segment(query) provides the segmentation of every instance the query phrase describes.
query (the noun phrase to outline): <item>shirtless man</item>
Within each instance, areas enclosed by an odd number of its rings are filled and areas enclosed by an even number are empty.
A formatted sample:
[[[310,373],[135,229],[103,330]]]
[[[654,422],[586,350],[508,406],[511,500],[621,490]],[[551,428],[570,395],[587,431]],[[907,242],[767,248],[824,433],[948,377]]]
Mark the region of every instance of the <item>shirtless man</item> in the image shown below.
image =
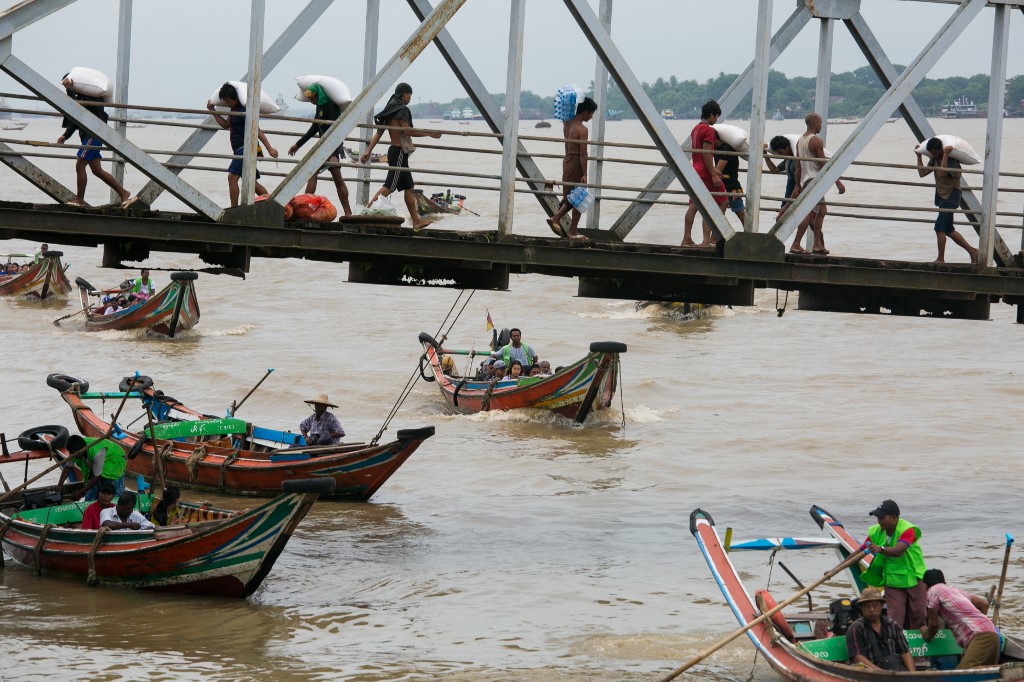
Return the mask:
[[[827,160],[822,139],[818,136],[822,127],[821,115],[811,112],[805,117],[806,131],[797,143],[796,156],[807,158],[813,157],[819,160],[799,161],[795,168],[795,186],[793,198],[797,197],[815,178]],[[829,251],[825,248],[823,236],[823,222],[828,209],[823,199],[798,227],[789,253],[807,253],[800,243],[807,228],[811,228],[814,237],[812,253],[818,255],[828,255]],[[840,194],[845,193],[845,187],[840,179],[836,184]]]
[[[414,190],[415,184],[411,172],[407,170],[389,170],[383,186],[374,196],[371,204],[380,196],[388,196],[396,190],[402,190],[414,230],[422,229],[430,223],[419,216]],[[408,105],[414,92],[408,83],[398,83],[394,94],[382,111],[374,116],[376,125],[409,128],[413,127],[412,115]],[[414,149],[410,137],[425,137],[440,138],[441,132],[432,132],[387,130],[391,144],[388,149],[388,167],[409,169],[408,157]],[[366,150],[359,160],[364,164],[369,160],[373,148],[384,134],[385,130],[378,130],[371,139]]]
[[[586,172],[588,161],[587,143],[589,135],[589,131],[585,123],[591,120],[597,109],[597,103],[587,96],[577,107],[576,116],[563,124],[563,135],[568,140],[565,144],[565,154],[562,167],[562,183],[587,184]],[[575,187],[563,184],[563,198],[554,215],[546,221],[555,234],[573,239],[585,239],[578,231],[578,225],[582,214],[568,203],[568,195]],[[565,233],[559,221],[571,208],[572,214],[569,231]]]

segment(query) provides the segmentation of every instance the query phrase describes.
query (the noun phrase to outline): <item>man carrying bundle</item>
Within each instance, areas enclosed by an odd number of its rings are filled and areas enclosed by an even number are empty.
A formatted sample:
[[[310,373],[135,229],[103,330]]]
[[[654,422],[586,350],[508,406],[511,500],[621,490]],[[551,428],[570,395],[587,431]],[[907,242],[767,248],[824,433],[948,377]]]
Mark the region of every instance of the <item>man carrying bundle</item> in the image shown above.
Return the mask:
[[[575,116],[563,124],[563,134],[566,139],[562,170],[562,183],[587,184],[588,144],[589,131],[585,123],[591,120],[597,109],[597,103],[587,96],[577,107]],[[571,206],[568,197],[574,186],[563,184],[563,198],[557,210],[547,222],[549,226],[557,235],[574,239],[584,239],[577,229],[582,213]],[[569,230],[566,234],[560,224],[560,219],[572,209],[572,214]]]
[[[954,227],[954,215],[952,211],[959,208],[961,199],[960,178],[960,162],[950,157],[953,148],[942,144],[940,139],[932,137],[926,144],[926,150],[931,158],[926,167],[923,163],[921,155],[916,154],[919,176],[924,177],[930,173],[934,173],[935,187],[935,205],[941,210],[934,225],[937,241],[938,255],[935,262],[943,264],[947,237],[967,251],[972,261],[976,261],[978,253]]]
[[[304,91],[305,97],[316,104],[315,119],[335,121],[341,116],[341,108],[327,94],[319,83],[314,83]],[[325,166],[333,179],[343,211],[345,216],[351,216],[352,212],[349,203],[349,192],[338,165],[344,154],[343,144],[332,153],[327,162],[332,162],[336,165]],[[314,136],[321,137],[330,128],[330,124],[313,122],[307,132],[288,150],[289,156],[294,156],[301,147]],[[317,182],[317,170],[308,180],[305,190],[307,194],[315,193]]]
[[[230,142],[233,156],[244,156],[245,134],[245,107],[240,103],[238,89],[230,83],[223,83],[218,94],[222,102],[233,112],[242,115],[223,116],[216,112],[214,103],[208,100],[207,107],[221,128],[230,130]],[[239,183],[243,170],[243,159],[232,159],[228,169],[229,194],[231,207],[238,207],[240,192]],[[266,147],[271,157],[278,158],[278,152],[271,145],[262,130],[258,130],[259,141]],[[257,195],[269,194],[265,187],[257,181],[254,187]],[[259,96],[256,100],[257,112],[259,111]],[[257,180],[260,176],[257,169],[256,174]],[[261,151],[257,156],[262,156]]]

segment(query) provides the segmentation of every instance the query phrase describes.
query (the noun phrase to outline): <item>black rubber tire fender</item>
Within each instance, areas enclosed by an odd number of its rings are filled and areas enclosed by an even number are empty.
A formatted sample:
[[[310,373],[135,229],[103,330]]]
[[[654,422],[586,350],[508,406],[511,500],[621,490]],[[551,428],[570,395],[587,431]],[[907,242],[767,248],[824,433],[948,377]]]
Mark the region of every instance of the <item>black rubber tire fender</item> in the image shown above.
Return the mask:
[[[458,383],[455,388],[453,395],[453,406],[458,407],[458,402],[459,392],[469,380],[469,377],[463,377]]]
[[[422,343],[427,343],[433,347],[438,354],[440,354],[440,346],[436,340],[432,336],[425,332],[421,332],[418,336],[418,340]]]
[[[194,271],[179,271],[170,273],[170,279],[173,281],[190,281],[198,279],[198,273]]]
[[[59,258],[64,255],[62,251],[56,250],[48,250],[44,255],[45,257],[52,258]]]
[[[133,390],[141,392],[153,387],[154,383],[152,379],[149,376],[141,375],[137,377],[131,376],[123,377],[118,386],[120,392],[128,392],[131,380],[136,380]]]
[[[400,440],[424,440],[431,437],[435,434],[435,426],[426,426],[426,427],[403,429],[398,430],[396,436]]]
[[[63,393],[69,390],[76,384],[79,386],[79,392],[82,393],[88,392],[89,388],[89,383],[83,379],[78,378],[70,375],[56,373],[48,374],[46,381],[47,385]]]
[[[511,332],[509,328],[503,328],[497,337],[495,351],[509,344],[511,340]]]
[[[419,363],[419,371],[423,379],[427,382],[432,382],[436,381],[436,377],[432,375],[427,375],[425,371],[425,362],[427,359],[427,354],[425,353],[420,356]]]
[[[94,287],[87,281],[83,278],[79,276],[75,278],[75,283],[77,286],[85,288],[89,292],[95,291],[95,287]]]
[[[293,479],[283,481],[281,487],[284,492],[293,493],[329,493],[335,490],[337,483],[336,479],[329,477],[318,477],[316,478]]]
[[[607,341],[601,342],[592,342],[590,345],[590,352],[621,353],[627,352],[627,345],[621,342]]]
[[[139,438],[133,445],[126,454],[126,458],[130,460],[135,459],[142,450],[145,444],[147,439]]]
[[[20,448],[27,451],[46,451],[51,449],[60,449],[65,447],[68,438],[70,434],[68,429],[61,425],[43,425],[23,431],[18,437],[17,441]],[[53,436],[53,440],[48,443],[40,438],[35,438],[39,434],[47,434]]]

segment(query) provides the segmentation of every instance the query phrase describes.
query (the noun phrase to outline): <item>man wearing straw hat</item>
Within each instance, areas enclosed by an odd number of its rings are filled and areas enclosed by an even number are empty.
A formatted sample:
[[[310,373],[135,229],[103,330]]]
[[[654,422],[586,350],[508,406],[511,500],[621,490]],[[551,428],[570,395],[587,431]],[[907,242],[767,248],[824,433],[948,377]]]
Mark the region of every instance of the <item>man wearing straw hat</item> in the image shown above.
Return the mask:
[[[303,401],[313,406],[314,413],[305,418],[300,424],[299,428],[307,444],[311,446],[324,445],[333,445],[338,444],[345,433],[338,419],[334,414],[327,412],[327,408],[337,408],[338,406],[330,402],[327,394],[322,393],[309,400]]]
[[[903,629],[896,623],[883,614],[884,598],[881,591],[874,587],[865,587],[856,603],[861,616],[851,624],[846,633],[846,642],[850,663],[863,665],[867,668],[898,671],[903,670],[914,671],[915,667]]]

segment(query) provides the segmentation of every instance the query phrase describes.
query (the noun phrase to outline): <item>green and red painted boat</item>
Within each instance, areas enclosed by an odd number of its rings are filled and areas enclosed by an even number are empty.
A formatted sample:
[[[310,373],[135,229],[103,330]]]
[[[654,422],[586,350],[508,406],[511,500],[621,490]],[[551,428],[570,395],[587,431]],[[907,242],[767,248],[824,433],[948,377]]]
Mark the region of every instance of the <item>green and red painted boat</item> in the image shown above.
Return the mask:
[[[285,480],[330,477],[336,481],[335,490],[322,494],[324,498],[357,501],[367,501],[435,431],[433,426],[398,430],[394,441],[383,443],[355,443],[309,447],[305,445],[301,435],[264,428],[234,417],[219,418],[193,410],[173,398],[153,389],[152,379],[142,376],[129,398],[141,400],[143,417],[149,409],[156,420],[151,432],[147,425],[142,432],[131,432],[117,424],[110,437],[128,451],[128,471],[151,480],[155,477],[158,458],[166,481],[186,488],[231,494],[263,496],[276,496]],[[117,392],[88,392],[88,382],[68,375],[50,374],[46,383],[61,392],[61,396],[71,408],[77,427],[85,437],[98,437],[108,432],[111,424],[85,404],[91,400],[121,399],[129,388],[130,376],[123,379]]]
[[[549,376],[501,380],[496,382],[449,375],[442,371],[442,358],[446,355],[477,355],[475,351],[443,349],[432,336],[424,332],[418,336],[424,350],[420,363],[420,373],[425,380],[435,382],[449,406],[457,412],[465,414],[523,408],[547,409],[581,424],[592,411],[609,407],[615,394],[620,368],[620,354],[627,351],[626,345],[618,342],[591,342],[589,354]],[[425,363],[430,365],[432,375],[425,371]]]
[[[110,585],[183,594],[246,598],[264,581],[295,529],[321,493],[329,493],[334,479],[305,480],[286,481],[284,493],[252,509],[239,512],[180,502],[184,523],[147,530],[84,530],[79,528],[87,502],[61,503],[62,493],[54,488],[32,490],[0,504],[0,535],[3,549],[18,563],[39,573],[84,580],[91,585]],[[147,510],[152,497],[139,495],[143,512]],[[18,503],[27,499],[36,501],[29,505]],[[47,500],[54,504],[36,505]]]
[[[119,311],[106,314],[92,308],[88,298],[95,290],[87,281],[78,276],[75,281],[79,288],[85,319],[86,331],[148,329],[155,333],[172,338],[179,332],[193,328],[199,322],[200,312],[194,285],[199,273],[191,271],[171,272],[169,285],[144,301]]]
[[[65,274],[65,268],[61,261],[64,252],[54,250],[50,250],[26,271],[6,278],[0,278],[0,297],[9,296],[28,296],[42,299],[55,298],[66,296],[71,290],[72,286]]]
[[[910,682],[978,682],[1024,680],[1024,652],[1016,642],[1008,637],[999,665],[962,670],[927,669],[897,672],[873,669],[848,664],[845,637],[827,632],[826,625],[835,629],[834,623],[823,614],[801,614],[785,615],[780,611],[768,618],[762,617],[777,605],[768,590],[759,590],[751,596],[720,540],[712,516],[702,509],[695,509],[690,516],[690,529],[705,560],[728,605],[741,626],[750,627],[744,634],[782,680],[789,682],[877,682],[903,680]],[[930,661],[932,657],[956,655],[962,652],[949,630],[942,630],[929,642],[924,642],[919,631],[911,630],[905,632],[912,655]],[[675,670],[666,680],[674,677],[686,667]]]

